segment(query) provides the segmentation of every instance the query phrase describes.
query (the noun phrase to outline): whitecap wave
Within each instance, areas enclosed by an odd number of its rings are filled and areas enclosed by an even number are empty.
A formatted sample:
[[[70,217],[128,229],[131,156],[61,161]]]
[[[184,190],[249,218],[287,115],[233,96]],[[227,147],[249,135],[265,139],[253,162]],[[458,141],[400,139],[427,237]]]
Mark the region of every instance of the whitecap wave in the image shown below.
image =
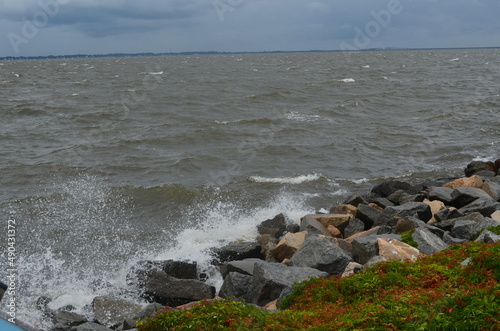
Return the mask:
[[[307,175],[302,175],[291,177],[281,177],[271,178],[258,176],[254,176],[250,177],[250,180],[257,183],[266,183],[289,184],[301,184],[306,182],[310,182],[318,180],[322,177],[318,174],[309,174]]]
[[[346,78],[338,80],[339,82],[350,83],[354,83],[355,81],[355,79],[351,78]]]

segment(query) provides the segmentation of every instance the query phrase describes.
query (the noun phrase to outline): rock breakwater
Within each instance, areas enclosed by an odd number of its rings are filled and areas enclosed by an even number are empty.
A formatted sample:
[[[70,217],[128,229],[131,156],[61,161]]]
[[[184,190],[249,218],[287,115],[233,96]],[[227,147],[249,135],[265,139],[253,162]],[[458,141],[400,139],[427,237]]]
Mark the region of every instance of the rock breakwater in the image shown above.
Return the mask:
[[[496,242],[500,240],[500,159],[493,162],[474,161],[465,168],[465,176],[461,178],[437,179],[416,185],[396,180],[386,181],[372,188],[370,192],[352,194],[343,203],[332,206],[327,213],[304,215],[299,224],[291,224],[283,214],[262,222],[257,228],[258,235],[254,242],[236,242],[212,250],[212,264],[220,269],[224,282],[218,294],[216,288],[206,283],[206,275],[199,272],[194,261],[143,261],[130,270],[128,278],[130,286],[139,287],[144,298],[151,303],[145,307],[122,298],[112,297],[95,297],[92,304],[93,316],[91,320],[73,312],[70,306],[55,311],[48,308],[49,298],[39,298],[39,306],[45,316],[53,322],[52,331],[109,330],[135,330],[137,320],[151,316],[160,307],[167,306],[180,310],[189,309],[193,302],[215,299],[219,297],[245,301],[267,309],[276,309],[277,301],[289,293],[291,284],[313,277],[348,276],[384,260],[414,261],[422,256],[432,254],[455,244],[461,244],[469,241]]]

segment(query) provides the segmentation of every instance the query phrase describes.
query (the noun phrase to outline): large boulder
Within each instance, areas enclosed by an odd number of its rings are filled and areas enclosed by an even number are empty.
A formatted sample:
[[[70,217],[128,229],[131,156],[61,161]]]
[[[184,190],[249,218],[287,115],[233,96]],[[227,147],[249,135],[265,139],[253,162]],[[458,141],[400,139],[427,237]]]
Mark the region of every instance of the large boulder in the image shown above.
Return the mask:
[[[235,272],[243,274],[252,276],[253,274],[254,267],[256,262],[263,261],[260,259],[251,258],[251,259],[240,260],[238,261],[233,261],[225,263],[221,268],[221,272],[224,278],[225,276],[231,272]]]
[[[419,190],[409,183],[396,180],[391,180],[382,183],[372,188],[371,192],[379,195],[382,197],[387,197],[397,191],[401,190],[409,194],[413,195],[419,193]]]
[[[331,275],[341,275],[349,262],[353,262],[351,256],[345,251],[337,245],[335,239],[322,236],[312,236],[307,238],[301,248],[295,253],[291,259],[292,265],[298,267],[309,267],[324,271]]]
[[[486,192],[479,188],[465,187],[461,187],[454,190],[451,195],[453,199],[450,203],[451,206],[458,208],[464,207],[474,201],[480,199],[486,200],[493,201],[493,200]]]
[[[364,265],[372,258],[378,255],[379,251],[377,239],[382,238],[388,238],[392,239],[401,240],[401,236],[393,234],[386,234],[384,235],[372,235],[365,237],[360,237],[356,238],[352,241],[353,257],[354,261]]]
[[[464,214],[468,214],[477,212],[481,214],[486,217],[487,217],[494,213],[495,211],[500,210],[500,203],[489,199],[478,199],[466,205],[459,209],[460,212]]]
[[[482,187],[480,188],[484,191],[489,195],[491,196],[494,201],[500,201],[500,183],[499,183],[494,180],[488,180],[484,182]]]
[[[311,277],[327,277],[328,273],[311,268],[297,267],[289,267],[279,263],[259,262],[255,265],[253,280],[253,303],[262,306],[274,300],[278,299],[282,290],[289,286],[291,286],[294,282],[307,280]]]
[[[495,171],[495,167],[493,163],[492,162],[478,161],[472,161],[472,162],[468,164],[464,171],[466,176],[470,177],[477,173],[481,171]]]
[[[434,224],[434,227],[435,226],[445,231],[452,231],[452,229],[457,222],[462,221],[475,221],[476,223],[481,221],[484,220],[484,216],[482,214],[478,213],[473,213],[457,218],[451,218]]]
[[[95,319],[98,323],[111,328],[115,327],[122,323],[126,319],[139,313],[143,310],[142,306],[138,304],[122,299],[109,296],[101,296],[93,298],[92,305]]]
[[[222,264],[229,261],[241,260],[251,258],[260,258],[262,255],[262,247],[258,243],[254,242],[232,242],[225,246],[220,248],[214,248],[212,252],[215,258],[213,262],[215,264]]]
[[[302,246],[304,242],[306,237],[307,231],[304,231],[296,233],[287,233],[276,246],[273,251],[274,256],[281,261],[285,259],[290,259]]]
[[[184,261],[172,260],[168,260],[163,262],[163,270],[169,275],[176,278],[181,279],[197,279],[197,262],[193,261]]]
[[[329,226],[333,226],[341,231],[343,231],[348,224],[350,219],[353,217],[349,214],[316,214],[314,215],[306,215],[304,218],[308,220],[313,219],[319,222],[325,229]]]
[[[451,195],[451,194],[454,190],[448,187],[443,187],[435,186],[430,188],[429,194],[429,198],[431,201],[438,200],[444,203],[445,205],[449,205],[450,203],[453,199]]]
[[[433,215],[430,207],[428,204],[421,202],[410,202],[399,206],[388,207],[384,210],[384,214],[392,218],[396,218],[397,219],[405,217],[415,217],[427,223],[431,219]],[[396,224],[397,220],[392,224],[388,224],[392,226]]]
[[[301,219],[300,227],[300,231],[306,231],[308,236],[311,235],[324,235],[329,236],[329,233],[325,227],[317,220],[313,217],[312,216],[314,215],[307,215],[302,218]]]
[[[268,234],[276,238],[280,238],[284,233],[287,228],[286,220],[284,214],[278,214],[278,215],[273,218],[274,219],[269,219],[260,223],[257,227],[259,234]]]
[[[225,278],[222,286],[219,292],[219,296],[223,298],[233,298],[241,300],[245,300],[247,302],[252,302],[253,276],[243,274],[236,272],[230,272]]]
[[[423,228],[417,228],[412,234],[412,238],[418,245],[418,250],[428,255],[446,249],[448,246],[440,237],[431,232],[427,229]]]
[[[365,230],[365,223],[360,220],[356,218],[350,218],[349,223],[344,230],[344,237],[347,238],[357,233],[362,232]]]
[[[413,261],[417,259],[420,254],[419,250],[413,247],[398,240],[389,238],[377,238],[378,251],[379,249],[378,255],[388,260],[396,260],[401,262],[410,260]]]
[[[141,286],[146,296],[163,305],[167,304],[173,306],[179,305],[194,301],[198,301],[206,299],[213,299],[215,296],[215,287],[209,285],[197,280],[177,279],[166,274],[164,271],[156,269],[150,269],[148,270],[138,272],[139,286]]]
[[[460,178],[448,183],[444,184],[443,187],[447,187],[452,189],[463,188],[481,188],[483,184],[483,180],[479,176],[475,175],[472,176],[467,178]]]
[[[385,223],[387,221],[387,217],[383,213],[383,212],[376,208],[368,205],[360,204],[358,207],[357,218],[365,224],[364,229],[367,230],[374,226],[378,226],[380,222],[381,223]]]
[[[74,312],[63,310],[57,310],[52,312],[51,317],[52,315],[52,321],[56,328],[67,328],[80,325],[86,323],[87,321],[86,317],[80,314]]]
[[[449,207],[451,208],[446,208],[434,214],[434,217],[438,223],[446,220],[448,219],[452,219],[462,217],[465,215],[459,211],[455,208],[453,207]]]

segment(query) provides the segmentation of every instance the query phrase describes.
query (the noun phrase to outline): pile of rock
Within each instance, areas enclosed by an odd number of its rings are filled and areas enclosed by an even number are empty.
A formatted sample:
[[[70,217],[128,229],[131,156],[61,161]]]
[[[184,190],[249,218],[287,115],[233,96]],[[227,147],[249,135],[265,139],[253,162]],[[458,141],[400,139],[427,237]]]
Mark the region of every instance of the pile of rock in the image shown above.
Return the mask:
[[[218,267],[225,278],[218,296],[248,302],[269,309],[276,309],[276,301],[290,292],[292,283],[314,277],[326,277],[334,275],[345,277],[385,260],[412,261],[423,255],[443,250],[452,244],[458,244],[473,240],[491,243],[500,240],[500,236],[486,228],[500,226],[500,159],[495,162],[471,162],[465,171],[466,177],[455,179],[443,179],[417,185],[395,180],[383,182],[366,194],[353,194],[343,203],[332,207],[328,214],[322,213],[304,216],[299,224],[289,224],[283,213],[258,225],[258,236],[254,242],[235,242],[212,251],[214,267]],[[134,330],[136,319],[147,317],[159,307],[166,305],[178,309],[187,309],[196,301],[216,298],[216,289],[205,282],[206,275],[200,273],[195,262],[183,261],[143,261],[130,271],[129,281],[140,288],[145,298],[151,302],[149,306],[143,307],[122,299],[107,297],[95,298],[93,304],[95,320],[87,321],[84,317],[66,310],[48,311],[45,304],[41,306],[53,319],[56,331],[107,330]]]

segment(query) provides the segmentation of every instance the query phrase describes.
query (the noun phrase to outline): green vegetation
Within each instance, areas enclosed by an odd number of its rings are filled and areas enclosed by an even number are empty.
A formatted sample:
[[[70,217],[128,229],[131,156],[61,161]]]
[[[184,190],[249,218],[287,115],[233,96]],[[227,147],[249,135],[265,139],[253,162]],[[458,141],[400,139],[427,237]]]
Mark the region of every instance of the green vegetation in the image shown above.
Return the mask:
[[[166,308],[152,318],[139,323],[139,331],[189,330],[366,330],[500,330],[500,244],[469,243],[462,245],[455,245],[446,250],[425,257],[413,263],[387,261],[347,278],[313,279],[295,284],[293,293],[282,302],[279,312],[266,312],[255,306],[228,300],[201,302],[190,311],[176,311]]]
[[[418,249],[418,243],[414,241],[413,237],[412,236],[415,230],[414,229],[409,231],[408,231],[401,234],[402,242],[403,242],[409,245]]]

